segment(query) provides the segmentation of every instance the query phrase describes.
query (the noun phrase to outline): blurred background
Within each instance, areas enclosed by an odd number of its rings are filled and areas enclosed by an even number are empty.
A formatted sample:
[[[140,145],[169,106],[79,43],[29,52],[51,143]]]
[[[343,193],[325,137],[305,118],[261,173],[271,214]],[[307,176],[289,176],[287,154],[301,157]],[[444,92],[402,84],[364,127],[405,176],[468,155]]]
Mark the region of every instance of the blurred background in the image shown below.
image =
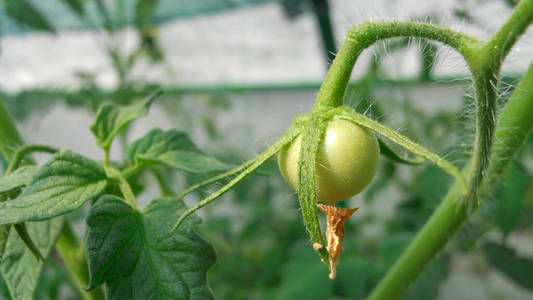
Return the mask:
[[[0,0],[0,93],[26,142],[47,144],[72,150],[101,161],[102,154],[88,129],[99,104],[105,101],[126,104],[143,97],[158,87],[166,93],[154,103],[148,116],[134,123],[112,148],[111,159],[121,161],[126,145],[155,127],[183,129],[203,149],[224,161],[239,164],[253,157],[279,138],[296,115],[309,112],[329,65],[351,26],[367,21],[418,20],[446,26],[479,38],[489,38],[509,16],[516,1],[508,0],[373,1],[323,0]],[[217,299],[364,299],[416,234],[443,197],[452,179],[431,165],[403,166],[382,157],[379,172],[367,190],[344,203],[361,209],[347,222],[345,243],[336,280],[332,281],[312,248],[301,219],[297,197],[279,175],[275,159],[216,202],[198,213],[205,219],[198,229],[217,249],[218,261],[209,272],[209,283]],[[364,53],[356,64],[345,103],[406,135],[462,166],[469,158],[473,136],[473,109],[468,70],[460,56],[438,43],[399,38],[380,42]],[[419,278],[402,299],[533,299],[533,141],[531,137],[507,172],[494,194]],[[135,187],[142,207],[159,194],[160,185],[178,192],[205,177],[162,170],[137,176]],[[533,30],[527,31],[505,62],[500,86],[502,106],[533,57]],[[75,299],[72,284],[57,255],[45,267],[34,299]],[[85,233],[83,211],[70,214],[81,238]],[[217,188],[216,184],[185,199],[189,206]],[[10,299],[4,284],[0,283],[0,298]]]

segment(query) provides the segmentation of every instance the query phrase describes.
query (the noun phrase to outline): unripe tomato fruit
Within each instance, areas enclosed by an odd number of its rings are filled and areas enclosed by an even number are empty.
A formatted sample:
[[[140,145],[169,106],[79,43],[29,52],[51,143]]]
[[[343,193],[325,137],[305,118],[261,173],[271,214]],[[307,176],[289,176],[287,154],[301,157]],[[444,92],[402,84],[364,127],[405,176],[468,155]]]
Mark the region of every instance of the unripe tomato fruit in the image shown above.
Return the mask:
[[[361,192],[371,181],[377,170],[379,159],[379,146],[375,135],[369,130],[349,121],[336,119],[328,123],[324,137],[320,143],[316,163],[316,181],[318,200],[332,204],[337,201],[344,200]],[[303,135],[299,135],[293,142],[282,149],[278,156],[278,164],[280,171],[284,178],[293,189],[298,190],[298,161]]]

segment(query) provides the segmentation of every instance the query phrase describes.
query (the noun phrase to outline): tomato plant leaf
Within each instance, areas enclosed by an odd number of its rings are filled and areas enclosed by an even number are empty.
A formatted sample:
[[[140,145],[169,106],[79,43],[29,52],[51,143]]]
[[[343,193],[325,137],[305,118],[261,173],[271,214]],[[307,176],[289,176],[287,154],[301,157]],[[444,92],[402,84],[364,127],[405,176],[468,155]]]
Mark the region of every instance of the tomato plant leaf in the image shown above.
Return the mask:
[[[533,275],[531,271],[533,268],[533,258],[522,257],[516,254],[514,250],[503,245],[492,242],[488,242],[483,245],[484,253],[490,265],[500,271],[517,284],[525,288],[533,291]]]
[[[22,166],[6,177],[0,179],[0,195],[7,195],[18,189],[22,188],[28,184],[39,168],[38,166],[32,165],[28,165],[26,166]]]
[[[131,144],[127,151],[127,156],[130,163],[139,167],[143,167],[153,164],[160,164],[187,172],[198,173],[221,171],[230,169],[232,166],[221,162],[214,158],[207,155],[196,146],[185,133],[177,130],[173,130],[163,131],[159,129],[153,129],[143,137]]]
[[[115,136],[121,132],[125,127],[135,120],[147,114],[149,108],[151,104],[162,92],[157,92],[145,99],[145,100],[135,103],[129,105],[121,106],[111,103],[105,103],[98,109],[94,123],[90,127],[96,139],[97,144],[102,148],[107,149],[110,147]]]
[[[106,175],[102,167],[97,163],[80,155],[67,150],[63,150],[53,156],[51,160],[41,167],[28,185],[19,196],[15,199],[0,203],[0,225],[12,224],[27,221],[34,221],[48,219],[77,209],[87,201],[95,198],[103,192],[107,185]]]
[[[181,200],[170,198],[161,198],[153,200],[142,212],[135,210],[121,199],[114,196],[107,195],[100,198],[92,207],[87,218],[88,231],[86,251],[90,276],[90,290],[105,282],[108,299],[210,299],[212,295],[207,284],[206,271],[214,264],[216,257],[213,247],[193,231],[193,226],[201,221],[197,216],[187,219],[177,231],[171,232],[172,224],[187,208]]]
[[[5,248],[4,257],[0,265],[0,270],[2,277],[6,284],[13,299],[32,299],[33,292],[38,282],[43,262],[38,260],[26,246],[17,233],[14,227],[11,227]],[[41,222],[30,222],[26,223],[28,233],[34,243],[41,254],[46,258],[60,233],[63,223],[63,217]]]
[[[26,0],[17,0],[15,1],[3,1],[6,14],[17,23],[31,27],[32,29],[48,31],[55,34],[55,30],[49,22],[42,14],[39,10],[32,5],[30,1]]]

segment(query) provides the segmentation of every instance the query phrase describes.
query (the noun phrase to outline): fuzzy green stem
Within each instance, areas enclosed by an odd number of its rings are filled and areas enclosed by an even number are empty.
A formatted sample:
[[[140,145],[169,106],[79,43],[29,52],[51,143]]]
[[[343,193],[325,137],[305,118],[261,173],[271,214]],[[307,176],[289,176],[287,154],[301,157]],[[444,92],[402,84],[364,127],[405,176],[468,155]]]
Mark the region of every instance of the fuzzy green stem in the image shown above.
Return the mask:
[[[399,259],[371,294],[368,300],[398,299],[435,256],[457,232],[469,217],[459,190],[459,185],[457,180],[440,205]],[[499,118],[496,129],[494,148],[491,161],[486,173],[487,180],[483,181],[480,190],[480,198],[486,198],[498,182],[507,166],[533,129],[533,64],[532,64],[510,98]],[[463,172],[468,172],[468,166]]]
[[[188,194],[198,189],[206,186],[210,184],[228,177],[233,176],[239,173],[250,166],[250,165],[254,163],[255,160],[251,160],[238,167],[226,172],[210,178],[204,181],[197,184],[191,186],[176,196],[178,199],[182,199],[184,197]]]
[[[318,94],[314,109],[316,111],[330,108],[342,105],[344,96],[350,77],[353,68],[357,59],[364,49],[366,49],[379,40],[396,37],[416,37],[429,39],[439,41],[454,48],[467,58],[471,47],[479,43],[478,41],[461,33],[434,25],[417,22],[382,22],[378,23],[365,23],[355,26],[350,30],[346,39],[338,53]]]
[[[279,152],[283,147],[289,143],[301,132],[300,127],[297,125],[291,127],[277,142],[262,153],[252,161],[244,164],[240,167],[229,172],[237,173],[234,171],[243,168],[242,172],[231,180],[224,186],[195,205],[182,214],[172,229],[172,231],[175,231],[185,219],[188,216],[192,214],[204,206],[207,205],[221,196],[231,189],[249,175],[255,171],[271,158]],[[181,194],[185,195],[185,192],[190,192],[196,186],[193,186]],[[209,180],[199,184],[207,183]],[[214,182],[212,180],[208,183]]]
[[[89,276],[87,263],[82,246],[79,242],[69,222],[65,222],[64,226],[56,243],[56,248],[63,261],[73,276],[77,291],[82,298],[86,300],[93,300],[104,299],[104,295],[101,289],[99,288],[89,291],[85,290],[89,283]]]
[[[469,176],[470,190],[467,209],[473,212],[481,203],[481,199],[478,195],[482,181],[486,178],[486,170],[489,164],[495,128],[496,124],[498,88],[498,78],[501,66],[506,56],[519,37],[533,20],[533,0],[523,0],[516,7],[512,15],[496,34],[487,42],[474,48],[467,54],[466,59],[472,74],[472,79],[475,91],[476,113],[476,134],[471,171]]]
[[[136,201],[135,196],[126,178],[122,177],[119,180],[119,186],[120,190],[123,195],[125,200],[129,205],[135,209],[139,209],[138,208]]]
[[[10,163],[8,168],[5,173],[6,176],[18,168],[23,159],[29,154],[35,152],[39,152],[54,153],[58,152],[58,149],[49,146],[43,145],[39,145],[31,144],[22,146],[16,150]]]

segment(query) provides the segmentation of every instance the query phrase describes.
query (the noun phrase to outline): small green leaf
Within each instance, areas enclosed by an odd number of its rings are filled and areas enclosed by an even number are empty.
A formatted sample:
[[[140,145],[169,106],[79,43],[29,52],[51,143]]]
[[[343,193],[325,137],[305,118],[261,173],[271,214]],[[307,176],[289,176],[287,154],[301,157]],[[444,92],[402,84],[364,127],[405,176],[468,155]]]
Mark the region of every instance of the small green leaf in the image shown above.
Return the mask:
[[[72,211],[80,207],[87,201],[94,199],[103,192],[107,185],[106,175],[102,167],[97,163],[80,155],[67,150],[63,150],[52,157],[52,159],[40,168],[28,185],[16,199],[0,203],[0,225],[4,225],[30,221],[45,220]]]
[[[55,34],[55,29],[41,13],[41,12],[32,5],[30,1],[26,0],[6,0],[8,1],[3,1],[6,14],[15,21],[20,24],[28,26],[34,29],[48,31]]]
[[[159,129],[153,129],[143,137],[131,144],[127,151],[127,156],[130,163],[139,167],[143,167],[153,164],[160,164],[180,170],[195,173],[203,173],[227,170],[231,168],[231,166],[205,154],[192,142],[186,134],[180,131],[176,130],[163,131]]]
[[[425,160],[423,157],[419,156],[415,156],[414,158],[410,158],[406,156],[403,156],[398,153],[388,145],[380,138],[378,138],[379,145],[380,149],[380,153],[392,160],[399,163],[406,164],[414,165],[418,164],[422,164]]]
[[[11,227],[4,254],[4,258],[0,265],[0,271],[13,299],[32,299],[33,292],[38,282],[43,262],[36,259],[35,257],[20,238],[15,229]],[[41,222],[27,222],[27,230],[29,235],[37,247],[40,253],[45,257],[48,255],[60,233],[63,223],[63,217],[53,219]]]
[[[524,199],[528,186],[531,181],[531,177],[527,173],[527,171],[524,166],[514,161],[505,172],[500,185],[495,194],[494,198],[497,202],[497,209],[495,213],[496,217],[496,223],[503,232],[507,236],[515,227],[518,223],[524,206]]]
[[[7,177],[0,179],[0,195],[7,195],[18,189],[19,189],[27,185],[31,180],[39,168],[38,166],[30,165],[26,165],[28,166],[23,166],[19,168],[12,173],[7,176]]]
[[[80,17],[84,16],[85,15],[84,6],[84,1],[82,0],[62,0],[74,13]]]
[[[497,244],[493,242],[488,242],[484,244],[483,249],[488,262],[495,268],[507,276],[517,284],[529,290],[533,291],[533,258],[519,257],[514,250],[503,245]]]
[[[94,135],[99,146],[104,149],[109,149],[115,136],[118,134],[133,121],[147,114],[149,108],[151,104],[162,92],[156,92],[151,96],[144,100],[127,106],[121,106],[111,103],[105,103],[99,108],[94,122],[90,128]]]
[[[107,195],[99,199],[92,207],[87,218],[88,231],[86,251],[90,276],[90,290],[105,282],[108,299],[209,299],[213,297],[207,283],[207,270],[214,264],[216,257],[213,247],[193,231],[193,226],[201,221],[198,217],[190,218],[175,232],[170,231],[174,222],[187,208],[181,200],[166,198],[155,199],[146,207],[142,213],[132,208],[121,199],[114,196]]]

